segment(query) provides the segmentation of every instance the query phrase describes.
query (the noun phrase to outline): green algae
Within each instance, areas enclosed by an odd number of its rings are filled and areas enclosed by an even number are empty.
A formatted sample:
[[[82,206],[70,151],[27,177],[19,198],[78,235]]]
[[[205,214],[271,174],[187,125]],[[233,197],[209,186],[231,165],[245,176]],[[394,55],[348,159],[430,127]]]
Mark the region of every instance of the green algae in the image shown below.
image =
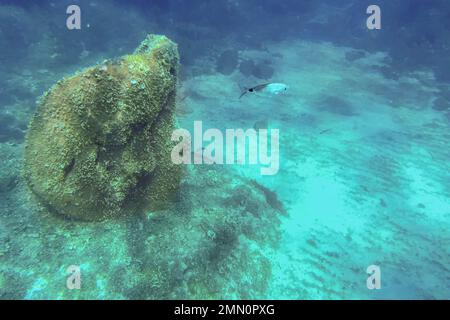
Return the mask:
[[[170,154],[172,144],[170,137],[175,125],[174,114],[179,57],[176,45],[164,36],[149,35],[134,54],[89,68],[59,82],[41,98],[39,107],[31,123],[26,142],[24,173],[30,188],[44,207],[58,214],[84,220],[93,220],[117,216],[123,213],[162,208],[177,188],[180,177],[180,169],[171,163]]]

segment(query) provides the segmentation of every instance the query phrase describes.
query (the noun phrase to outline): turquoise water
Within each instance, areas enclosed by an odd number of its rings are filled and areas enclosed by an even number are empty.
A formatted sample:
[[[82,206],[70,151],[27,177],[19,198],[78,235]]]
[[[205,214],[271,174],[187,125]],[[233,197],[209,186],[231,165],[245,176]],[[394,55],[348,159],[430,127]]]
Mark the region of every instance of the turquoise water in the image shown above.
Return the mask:
[[[13,56],[3,48],[2,76],[0,163],[0,299],[448,299],[450,278],[450,229],[449,120],[448,83],[436,63],[427,64],[434,55],[425,50],[445,52],[440,26],[426,27],[432,48],[410,47],[404,49],[402,40],[387,43],[385,47],[374,47],[345,35],[339,36],[328,26],[340,15],[358,20],[359,13],[349,1],[338,10],[326,10],[334,4],[315,5],[305,0],[294,8],[306,23],[301,34],[282,37],[276,27],[260,26],[251,39],[236,31],[258,21],[243,9],[250,3],[240,3],[239,15],[248,14],[247,20],[235,17],[231,7],[228,18],[238,25],[210,26],[201,13],[212,8],[199,6],[189,13],[175,0],[170,7],[132,4],[129,13],[121,15],[123,3],[110,2],[103,5],[96,2],[81,2],[81,9],[85,8],[93,35],[85,30],[62,41],[67,31],[51,24],[63,19],[54,17],[62,5],[50,5],[50,17],[38,6],[27,8],[20,4],[0,4],[0,16],[9,18],[10,24],[2,25],[1,42],[12,45],[4,30],[12,27],[21,35],[15,45],[27,48]],[[177,120],[180,127],[192,130],[194,121],[202,121],[205,129],[263,128],[280,130],[279,172],[271,176],[260,175],[260,165],[187,165],[176,199],[164,210],[143,212],[100,222],[83,222],[61,218],[42,208],[30,192],[21,174],[27,124],[36,110],[35,99],[61,78],[103,60],[132,52],[147,33],[164,33],[180,44],[181,72],[178,86]],[[279,81],[288,85],[288,90],[278,95],[249,94],[239,99],[241,87]],[[368,290],[366,269],[373,264],[380,267],[382,289]],[[78,266],[81,273],[81,288],[73,290],[67,288],[67,267]],[[417,18],[405,38],[425,42],[419,33],[421,19]],[[31,27],[17,17],[40,22],[38,42],[29,34]],[[289,14],[282,7],[278,11],[271,7],[270,14],[289,17],[285,23],[294,23],[296,14]],[[388,20],[384,26],[391,35],[401,28],[401,16],[400,21]],[[243,67],[244,60],[262,65],[249,76]],[[436,1],[425,8],[430,20],[443,2]],[[220,57],[227,49],[238,55],[238,63],[222,62],[235,59]],[[94,15],[102,16],[113,29],[101,28]],[[366,33],[358,39],[382,36]],[[160,18],[144,20],[157,12]],[[363,9],[361,18],[363,27],[366,16]],[[392,16],[395,8],[386,4]],[[72,42],[72,47],[64,46],[64,41]]]

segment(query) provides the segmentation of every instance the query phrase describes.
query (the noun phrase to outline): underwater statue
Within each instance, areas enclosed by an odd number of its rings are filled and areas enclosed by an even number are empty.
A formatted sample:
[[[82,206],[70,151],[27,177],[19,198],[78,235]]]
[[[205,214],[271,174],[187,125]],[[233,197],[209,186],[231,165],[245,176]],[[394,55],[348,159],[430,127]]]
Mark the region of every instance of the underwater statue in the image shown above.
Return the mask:
[[[89,68],[60,81],[42,97],[37,111],[31,122],[26,142],[24,174],[31,190],[45,208],[60,215],[82,220],[98,220],[143,210],[156,210],[164,206],[175,192],[179,184],[182,169],[172,163],[170,155],[173,144],[170,139],[175,126],[175,108],[176,86],[179,61],[178,47],[165,36],[149,35],[133,54]]]

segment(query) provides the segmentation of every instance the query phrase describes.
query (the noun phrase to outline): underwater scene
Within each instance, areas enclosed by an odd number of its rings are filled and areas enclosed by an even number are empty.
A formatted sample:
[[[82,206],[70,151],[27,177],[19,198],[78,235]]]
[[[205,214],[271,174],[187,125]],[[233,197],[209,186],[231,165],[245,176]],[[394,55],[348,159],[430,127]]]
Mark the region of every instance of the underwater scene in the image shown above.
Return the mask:
[[[307,300],[450,299],[450,2],[446,0],[213,0],[52,0],[48,1],[0,0],[0,300],[66,300],[266,299]]]

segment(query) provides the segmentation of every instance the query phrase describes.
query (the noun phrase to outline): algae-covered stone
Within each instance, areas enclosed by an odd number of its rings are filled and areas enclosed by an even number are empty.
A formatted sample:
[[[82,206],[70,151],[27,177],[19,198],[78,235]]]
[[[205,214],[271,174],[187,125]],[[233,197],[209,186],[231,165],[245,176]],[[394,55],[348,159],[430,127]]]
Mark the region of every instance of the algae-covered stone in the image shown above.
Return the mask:
[[[174,113],[175,109],[176,86],[179,57],[176,45],[164,36],[149,35],[133,54],[89,68],[75,75],[60,81],[42,97],[37,112],[32,120],[26,142],[25,161],[25,176],[32,191],[43,205],[55,213],[85,220],[93,220],[146,209],[157,209],[165,204],[179,184],[180,168],[172,163],[170,156],[173,145],[170,139],[175,125]]]

